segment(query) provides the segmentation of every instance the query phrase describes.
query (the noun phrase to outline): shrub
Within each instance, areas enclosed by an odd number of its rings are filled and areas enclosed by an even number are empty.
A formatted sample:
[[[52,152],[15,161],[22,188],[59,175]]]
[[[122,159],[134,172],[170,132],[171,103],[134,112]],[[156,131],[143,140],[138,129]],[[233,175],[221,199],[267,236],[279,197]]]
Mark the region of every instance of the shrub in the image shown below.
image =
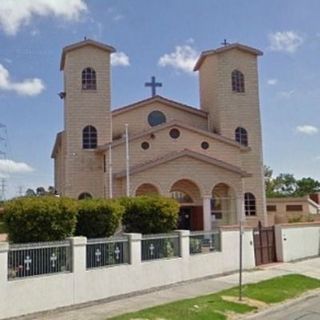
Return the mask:
[[[76,201],[67,198],[49,197],[42,197],[36,198],[26,197],[24,198],[20,198],[6,202],[4,214],[4,223],[9,236],[9,240],[16,243],[35,242],[62,240],[72,235],[75,228],[76,222],[77,206]]]
[[[126,232],[136,232],[144,234],[157,233],[166,233],[174,230],[177,226],[179,209],[179,205],[176,200],[169,198],[158,196],[138,196],[140,197],[124,198],[120,199],[120,202],[125,208],[122,222]]]
[[[79,207],[77,223],[76,228],[76,235],[80,235],[85,236],[89,238],[94,238],[105,237],[113,235],[120,223],[121,219],[124,209],[118,202],[110,200],[102,199],[87,199],[79,201]]]

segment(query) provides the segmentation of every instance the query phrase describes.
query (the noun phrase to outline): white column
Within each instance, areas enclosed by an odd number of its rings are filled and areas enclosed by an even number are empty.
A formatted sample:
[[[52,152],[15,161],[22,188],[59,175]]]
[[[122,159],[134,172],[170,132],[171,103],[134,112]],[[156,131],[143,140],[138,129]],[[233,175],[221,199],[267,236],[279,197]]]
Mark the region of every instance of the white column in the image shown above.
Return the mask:
[[[142,234],[138,233],[125,233],[124,235],[128,236],[129,238],[129,244],[130,264],[132,265],[136,265],[140,264],[142,259],[141,256],[141,248]]]
[[[245,221],[244,204],[244,198],[243,194],[238,194],[237,196],[236,203],[236,207],[237,223],[239,224],[242,219],[243,223]]]
[[[205,231],[209,231],[212,229],[211,224],[211,196],[203,196],[203,221],[204,229]]]
[[[189,251],[190,231],[188,230],[175,230],[175,232],[179,234],[180,252],[181,259],[182,258],[188,258],[190,254]]]
[[[85,237],[79,236],[77,237],[71,237],[67,239],[71,242],[72,254],[72,259],[73,265],[72,263],[73,283],[73,304],[85,302],[87,298],[85,289],[86,287],[85,275],[86,271],[86,250],[87,238]]]

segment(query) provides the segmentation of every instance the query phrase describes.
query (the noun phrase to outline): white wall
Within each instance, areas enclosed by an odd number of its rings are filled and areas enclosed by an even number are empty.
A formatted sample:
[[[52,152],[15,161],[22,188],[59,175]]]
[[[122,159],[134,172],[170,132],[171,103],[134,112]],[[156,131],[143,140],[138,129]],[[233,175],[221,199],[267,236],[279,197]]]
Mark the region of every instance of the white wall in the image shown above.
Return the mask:
[[[290,224],[276,225],[275,228],[276,248],[278,262],[279,261],[287,262],[311,257],[319,256],[320,250],[320,223],[298,223],[296,224]]]
[[[141,262],[141,234],[130,234],[131,261],[130,265],[124,265],[87,270],[85,266],[85,258],[86,238],[80,237],[72,238],[74,263],[72,273],[50,275],[25,278],[11,281],[7,281],[7,257],[8,243],[0,243],[0,319],[67,306],[74,304],[97,300],[179,282],[238,270],[239,264],[239,232],[235,228],[221,231],[222,251],[189,256],[189,231],[179,231],[182,257],[178,258]],[[255,268],[252,229],[244,230],[243,250],[244,256],[243,260],[245,269]]]

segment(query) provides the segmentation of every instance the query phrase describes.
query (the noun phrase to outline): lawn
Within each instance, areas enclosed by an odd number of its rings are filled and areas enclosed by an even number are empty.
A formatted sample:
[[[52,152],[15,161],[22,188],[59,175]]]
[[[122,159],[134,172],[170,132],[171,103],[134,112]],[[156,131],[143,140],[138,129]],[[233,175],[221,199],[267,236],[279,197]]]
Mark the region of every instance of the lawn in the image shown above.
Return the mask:
[[[218,293],[179,301],[147,309],[137,312],[127,314],[111,318],[113,320],[176,320],[223,320],[228,319],[228,315],[236,313],[241,314],[249,312],[256,311],[257,307],[243,303],[229,301],[233,297],[237,297],[239,289],[235,287],[231,289],[222,291]],[[320,280],[296,274],[278,277],[255,284],[251,284],[243,286],[243,297],[254,300],[258,300],[264,303],[278,303],[288,299],[296,297],[309,290],[315,289],[320,287]],[[224,300],[228,297],[228,301]]]

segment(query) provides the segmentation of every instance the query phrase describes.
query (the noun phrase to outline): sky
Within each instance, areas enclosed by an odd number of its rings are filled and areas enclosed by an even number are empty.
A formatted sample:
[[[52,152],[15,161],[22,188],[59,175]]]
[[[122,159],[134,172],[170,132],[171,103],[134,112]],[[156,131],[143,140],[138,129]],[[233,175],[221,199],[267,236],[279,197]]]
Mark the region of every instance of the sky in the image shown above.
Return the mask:
[[[145,88],[144,84],[153,75],[164,85],[156,92],[162,96],[199,108],[198,74],[191,71],[201,51],[219,47],[225,38],[229,43],[238,42],[263,50],[264,54],[259,60],[259,82],[264,158],[264,163],[273,169],[275,175],[282,173],[292,173],[298,178],[309,176],[320,180],[320,66],[319,62],[320,44],[320,1],[316,0],[197,0],[134,0],[0,0],[0,178],[5,179],[6,199],[24,193],[26,189],[53,185],[53,162],[50,156],[57,131],[63,130],[63,104],[57,93],[63,89],[62,74],[58,68],[63,47],[87,37],[114,46],[118,50],[112,57],[112,109],[150,97],[150,88]]]

